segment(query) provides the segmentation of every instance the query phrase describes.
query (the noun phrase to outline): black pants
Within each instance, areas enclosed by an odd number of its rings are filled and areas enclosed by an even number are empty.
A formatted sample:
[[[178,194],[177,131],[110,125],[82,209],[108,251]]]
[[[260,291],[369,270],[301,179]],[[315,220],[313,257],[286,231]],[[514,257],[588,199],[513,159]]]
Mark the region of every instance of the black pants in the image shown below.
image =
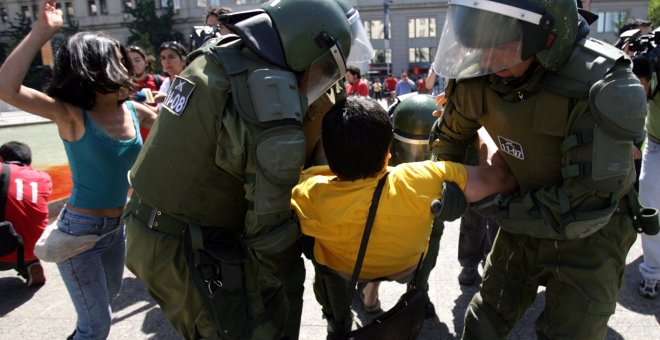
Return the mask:
[[[491,248],[499,227],[495,223],[480,215],[472,210],[470,210],[461,218],[458,251],[458,258],[459,262],[462,267],[477,267],[480,262],[485,261],[487,255]]]

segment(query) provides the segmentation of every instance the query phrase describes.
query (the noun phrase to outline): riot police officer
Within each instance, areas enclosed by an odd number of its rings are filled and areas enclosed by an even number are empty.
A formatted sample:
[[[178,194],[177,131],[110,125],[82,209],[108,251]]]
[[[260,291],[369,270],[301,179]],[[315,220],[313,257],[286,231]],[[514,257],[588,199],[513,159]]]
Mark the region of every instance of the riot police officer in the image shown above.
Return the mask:
[[[464,338],[492,339],[505,337],[535,299],[538,287],[545,286],[545,309],[537,321],[536,328],[538,338],[603,339],[608,320],[615,310],[617,293],[621,285],[626,256],[636,237],[632,216],[638,214],[631,191],[635,176],[632,160],[632,142],[642,131],[646,112],[643,89],[631,71],[630,60],[613,47],[588,37],[589,23],[579,14],[574,0],[552,0],[476,1],[450,0],[447,18],[436,56],[435,69],[441,75],[451,79],[446,89],[448,100],[444,114],[434,125],[430,144],[435,159],[451,159],[451,151],[464,149],[475,132],[483,125],[498,146],[502,163],[510,168],[521,188],[514,196],[499,195],[473,207],[497,222],[501,228],[489,257],[480,291],[473,297],[465,316]]]
[[[415,93],[398,97],[393,105],[388,108],[393,128],[393,140],[390,152],[392,156],[390,162],[391,166],[409,162],[419,162],[431,159],[431,153],[428,146],[429,133],[436,119],[432,114],[436,107],[436,102],[433,96]],[[429,239],[429,246],[421,265],[417,285],[419,289],[428,291],[428,280],[431,272],[436,264],[440,243],[445,227],[443,221],[435,218]],[[426,317],[432,317],[436,313],[430,301]],[[467,155],[475,155],[474,148],[472,152],[464,151],[465,158],[462,159],[461,163],[468,163]]]
[[[190,62],[185,71],[175,78],[152,131],[129,176],[135,192],[126,210],[127,240],[127,267],[139,277],[181,335],[187,339],[246,338],[271,339],[280,337],[297,338],[302,308],[302,294],[305,271],[298,242],[299,229],[290,212],[291,187],[297,183],[300,170],[308,157],[306,143],[315,143],[304,136],[320,138],[320,131],[308,131],[308,105],[327,94],[327,90],[345,74],[347,62],[370,60],[373,51],[356,10],[342,0],[278,0],[264,3],[260,9],[223,15],[220,21],[235,34],[212,39],[189,56]]]

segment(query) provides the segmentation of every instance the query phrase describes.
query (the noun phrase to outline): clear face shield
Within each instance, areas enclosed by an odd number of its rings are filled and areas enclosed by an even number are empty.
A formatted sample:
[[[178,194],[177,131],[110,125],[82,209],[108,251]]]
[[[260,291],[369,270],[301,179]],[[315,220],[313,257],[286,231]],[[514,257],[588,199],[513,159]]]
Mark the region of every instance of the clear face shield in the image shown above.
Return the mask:
[[[360,18],[358,11],[353,9],[347,14],[351,32],[352,42],[350,52],[350,54],[347,59],[347,64],[367,62],[374,58],[375,52]]]
[[[353,9],[347,14],[349,23],[351,30],[351,44],[350,55],[347,57],[339,44],[335,43],[330,49],[313,63],[303,76],[300,83],[300,88],[306,95],[309,105],[318,98],[329,88],[346,74],[346,67],[349,62],[365,62],[370,60],[374,57],[375,53],[360,19],[358,11]]]
[[[473,0],[450,0],[448,13],[446,18],[434,63],[436,72],[446,78],[469,78],[494,73],[508,69],[522,62],[523,46],[523,28],[521,21],[539,25],[543,16],[535,11],[516,7],[493,1]]]
[[[394,132],[394,140],[392,144],[391,151],[392,156],[390,164],[394,166],[399,164],[411,162],[419,162],[431,159],[431,153],[428,149],[428,136],[425,140],[421,139],[408,138]]]

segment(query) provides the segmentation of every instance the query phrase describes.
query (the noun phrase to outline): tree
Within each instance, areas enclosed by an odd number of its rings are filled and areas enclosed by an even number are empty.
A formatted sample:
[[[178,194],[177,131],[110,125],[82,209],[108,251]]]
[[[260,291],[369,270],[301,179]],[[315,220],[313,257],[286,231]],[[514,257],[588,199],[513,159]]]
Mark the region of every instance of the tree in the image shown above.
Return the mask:
[[[7,56],[18,44],[31,30],[31,19],[22,12],[16,12],[16,20],[10,20],[8,21],[10,28],[7,34],[10,38],[10,40],[6,47],[5,53],[6,52]],[[41,60],[39,55],[39,61]]]
[[[648,18],[652,23],[653,27],[656,27],[660,25],[660,0],[650,0],[648,4]]]
[[[137,0],[134,8],[127,8],[126,11],[133,17],[133,21],[129,22],[127,25],[131,34],[128,39],[128,44],[137,44],[147,51],[157,51],[161,43],[168,41],[173,41],[184,42],[184,35],[180,32],[172,30],[174,13],[172,5],[160,11],[162,14],[158,16],[158,11],[154,0]],[[148,46],[144,45],[148,42]]]
[[[11,20],[8,22],[10,27],[8,33],[10,40],[4,47],[4,53],[8,56],[11,52],[31,30],[32,20],[22,12],[17,12],[15,20]],[[41,54],[37,54],[33,60],[23,81],[24,85],[35,89],[42,90],[50,77],[50,70],[48,66],[44,66],[42,61]]]
[[[20,42],[32,29],[32,20],[22,12],[17,12],[14,20],[8,20],[10,28],[7,33],[10,38],[8,42],[0,44],[0,48],[2,48],[2,62]],[[23,82],[24,85],[39,90],[43,90],[50,79],[50,69],[49,65],[43,65],[42,55],[40,53],[35,56],[32,62]],[[78,25],[74,20],[66,19],[66,25],[61,30],[52,40],[53,51],[55,51],[65,38],[78,32]]]

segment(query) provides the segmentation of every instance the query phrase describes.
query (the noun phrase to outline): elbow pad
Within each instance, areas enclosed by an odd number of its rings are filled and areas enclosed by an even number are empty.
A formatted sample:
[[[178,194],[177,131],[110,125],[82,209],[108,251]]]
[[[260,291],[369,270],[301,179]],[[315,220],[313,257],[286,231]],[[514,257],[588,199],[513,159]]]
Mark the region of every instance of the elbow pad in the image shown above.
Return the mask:
[[[442,192],[442,196],[440,200],[433,200],[431,204],[431,211],[436,218],[442,221],[452,221],[461,217],[468,209],[468,203],[463,192],[455,182],[450,182],[446,181],[442,183],[443,188]]]
[[[642,135],[647,111],[645,94],[642,86],[628,68],[619,68],[595,84],[589,92],[589,107],[596,121],[594,128],[592,178],[597,181],[627,175],[632,167],[631,150],[633,141]]]

